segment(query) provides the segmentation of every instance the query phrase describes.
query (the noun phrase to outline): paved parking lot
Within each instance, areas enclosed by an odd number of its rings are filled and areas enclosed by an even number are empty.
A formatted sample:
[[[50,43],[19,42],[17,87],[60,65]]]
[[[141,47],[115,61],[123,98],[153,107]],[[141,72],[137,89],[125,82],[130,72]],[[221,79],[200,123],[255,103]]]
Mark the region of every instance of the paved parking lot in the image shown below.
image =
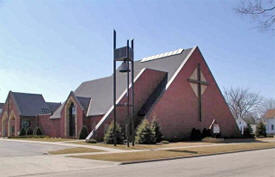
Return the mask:
[[[114,163],[99,161],[80,159],[60,156],[50,155],[44,155],[49,151],[67,148],[72,147],[70,146],[43,143],[35,142],[29,142],[11,141],[3,139],[0,139],[0,177],[30,176],[35,176],[39,174],[59,173],[68,171],[83,170],[98,168],[110,167],[115,165]]]
[[[66,146],[56,145],[49,144],[33,143],[20,142],[12,141],[8,141],[0,140],[0,158],[3,157],[9,157],[28,156],[43,155],[43,154],[48,152],[49,151],[57,150],[66,148]]]

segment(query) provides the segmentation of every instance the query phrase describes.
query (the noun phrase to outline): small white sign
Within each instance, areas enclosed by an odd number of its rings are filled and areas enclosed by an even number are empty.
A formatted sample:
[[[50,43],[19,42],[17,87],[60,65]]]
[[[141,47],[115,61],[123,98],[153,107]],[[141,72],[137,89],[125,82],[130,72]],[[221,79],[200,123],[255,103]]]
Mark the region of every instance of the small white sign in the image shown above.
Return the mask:
[[[219,134],[220,132],[220,128],[218,124],[214,124],[213,127],[213,133],[215,134]]]

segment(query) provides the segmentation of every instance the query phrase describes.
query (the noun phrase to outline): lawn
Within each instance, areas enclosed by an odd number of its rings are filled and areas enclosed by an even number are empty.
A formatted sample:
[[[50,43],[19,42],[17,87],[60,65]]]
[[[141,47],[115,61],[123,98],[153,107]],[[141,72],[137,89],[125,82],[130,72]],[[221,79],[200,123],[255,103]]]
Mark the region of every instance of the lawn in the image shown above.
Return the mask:
[[[209,143],[203,142],[178,142],[166,144],[151,144],[147,145],[143,144],[137,144],[134,146],[127,147],[126,145],[119,144],[116,146],[115,146],[112,144],[97,143],[95,144],[87,143],[84,141],[81,141],[77,142],[73,142],[71,143],[78,144],[87,145],[98,146],[110,148],[114,148],[124,150],[140,150],[153,149],[162,148],[179,147],[191,146],[207,144]]]
[[[104,151],[90,148],[80,147],[76,147],[74,148],[70,148],[59,150],[54,151],[50,151],[47,153],[55,155],[66,154],[81,153],[99,152],[103,152]]]
[[[207,142],[199,141],[191,142],[193,141],[175,142],[174,142],[167,144],[151,144],[147,145],[143,144],[136,144],[133,148],[133,146],[128,147],[125,145],[119,144],[116,146],[112,145],[114,144],[97,143],[88,143],[84,141],[72,142],[69,143],[96,146],[100,146],[110,148],[114,148],[124,150],[137,150],[156,149],[161,148],[180,147],[192,146],[216,143],[238,143],[257,142],[263,142],[266,140],[274,140],[275,142],[275,138],[262,138],[252,139],[236,138],[234,139],[224,139],[224,141],[218,142],[220,141],[216,141],[210,142],[212,141]]]
[[[86,155],[71,156],[73,157],[87,159],[101,160],[119,162],[127,162],[153,160],[174,158],[193,157],[203,155],[219,154],[224,153],[244,151],[251,150],[255,150],[271,148],[275,148],[275,142],[261,142],[255,143],[256,142],[252,143],[230,144],[222,144],[210,146],[202,147],[183,148],[179,149],[159,150],[144,151],[136,152],[117,153],[111,154]]]

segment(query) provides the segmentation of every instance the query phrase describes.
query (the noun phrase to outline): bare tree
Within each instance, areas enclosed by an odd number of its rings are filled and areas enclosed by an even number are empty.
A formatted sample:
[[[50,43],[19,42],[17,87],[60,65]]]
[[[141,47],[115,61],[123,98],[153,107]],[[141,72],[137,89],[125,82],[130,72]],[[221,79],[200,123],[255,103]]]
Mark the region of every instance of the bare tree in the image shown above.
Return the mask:
[[[262,103],[262,97],[258,94],[250,92],[249,91],[248,89],[243,89],[239,88],[233,89],[235,88],[232,88],[228,89],[224,89],[224,92],[225,98],[233,115],[235,119],[241,118],[243,119],[253,114],[258,111]]]
[[[265,30],[275,30],[275,1],[273,0],[242,0],[238,8],[235,9],[237,13],[244,15],[250,16],[255,20],[256,20],[259,25],[259,28]]]
[[[261,118],[264,114],[265,114],[267,110],[271,109],[275,109],[275,99],[269,98],[271,99],[266,99],[268,98],[264,99],[260,107],[259,106],[259,111],[258,111]]]

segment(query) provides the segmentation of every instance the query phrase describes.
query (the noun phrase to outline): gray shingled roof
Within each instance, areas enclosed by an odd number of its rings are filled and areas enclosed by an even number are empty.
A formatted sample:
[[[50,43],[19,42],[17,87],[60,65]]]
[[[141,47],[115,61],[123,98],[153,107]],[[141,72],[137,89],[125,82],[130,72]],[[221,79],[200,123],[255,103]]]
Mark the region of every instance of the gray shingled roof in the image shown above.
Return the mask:
[[[88,116],[96,115],[105,114],[112,105],[113,93],[113,86],[112,82],[113,82],[112,76],[107,77],[90,81],[84,82],[75,90],[75,95],[78,97],[91,97],[91,104],[87,113]],[[151,60],[152,61],[141,62],[141,60],[135,61],[135,77],[141,72],[143,68],[153,69],[156,70],[163,71],[168,73],[168,81],[169,81],[181,64],[186,58],[189,52],[193,49],[185,49],[182,53],[157,59]],[[125,74],[117,71],[117,98],[121,97],[120,96],[126,88],[126,79]]]
[[[85,111],[89,110],[88,109],[88,108],[90,101],[91,98],[86,97],[82,97],[76,96],[76,98],[79,102]]]
[[[71,92],[68,97],[67,99],[72,95],[79,103],[81,105],[85,112],[87,112],[91,98],[89,97],[85,97],[75,96],[74,92]],[[50,118],[53,119],[60,118],[61,116],[61,112],[67,100],[61,105],[61,103],[59,106]]]
[[[40,94],[21,93],[17,92],[11,92],[12,95],[19,110],[19,115],[22,116],[26,116],[31,117],[36,116],[40,114],[46,114],[54,112],[56,109],[60,104],[61,103],[46,103],[42,95]]]
[[[4,103],[0,103],[0,115],[2,112],[4,107]]]
[[[48,105],[50,113],[52,113],[58,109],[58,107],[62,104],[60,103],[50,102],[46,102],[47,106]]]

